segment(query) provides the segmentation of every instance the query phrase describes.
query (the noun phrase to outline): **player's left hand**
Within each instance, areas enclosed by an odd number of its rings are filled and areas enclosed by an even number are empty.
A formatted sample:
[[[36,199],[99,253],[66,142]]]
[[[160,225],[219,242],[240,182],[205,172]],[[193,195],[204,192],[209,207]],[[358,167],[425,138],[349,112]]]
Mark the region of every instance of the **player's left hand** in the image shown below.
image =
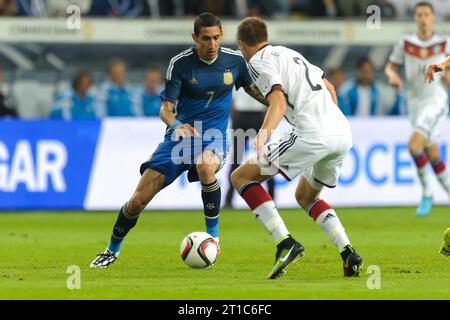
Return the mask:
[[[256,151],[258,161],[259,160],[261,159],[265,151],[265,144],[267,141],[268,137],[267,130],[260,130],[256,137],[252,140],[251,145]]]
[[[431,64],[427,69],[425,73],[425,82],[430,83],[433,81],[434,81],[434,73],[444,71],[444,68],[439,64]]]

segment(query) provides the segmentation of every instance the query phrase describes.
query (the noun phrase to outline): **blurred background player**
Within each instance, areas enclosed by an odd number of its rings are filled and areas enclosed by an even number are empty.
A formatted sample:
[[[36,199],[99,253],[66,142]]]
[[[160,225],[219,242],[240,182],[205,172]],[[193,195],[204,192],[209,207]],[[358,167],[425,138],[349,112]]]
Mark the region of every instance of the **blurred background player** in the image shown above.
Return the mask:
[[[414,18],[417,25],[417,32],[403,37],[394,48],[385,69],[385,73],[391,85],[400,90],[403,85],[402,81],[397,71],[397,67],[404,64],[407,84],[407,93],[409,118],[413,127],[413,132],[408,142],[409,151],[414,159],[423,193],[420,203],[416,210],[417,216],[425,216],[429,214],[432,208],[433,193],[430,186],[430,177],[426,166],[429,161],[441,185],[450,196],[450,182],[446,167],[441,158],[437,142],[440,128],[448,114],[448,95],[444,84],[450,81],[449,74],[439,75],[438,80],[429,85],[424,85],[424,73],[428,65],[433,64],[443,59],[446,53],[450,53],[450,44],[448,39],[433,32],[435,20],[433,6],[426,2],[418,2],[414,10]]]
[[[136,89],[133,95],[133,99],[136,106],[135,109],[138,114],[148,117],[155,117],[159,116],[159,114],[161,103],[160,95],[163,89],[162,78],[162,73],[161,69],[157,68],[151,68],[146,72],[145,76],[144,85]]]
[[[250,72],[258,88],[270,104],[262,126],[253,142],[258,156],[249,159],[232,173],[232,183],[249,206],[257,219],[272,236],[277,246],[275,264],[268,277],[274,279],[282,275],[289,263],[303,254],[304,247],[290,235],[272,199],[260,183],[280,172],[289,181],[303,174],[297,188],[295,196],[298,203],[324,231],[338,248],[344,264],[344,276],[359,276],[362,260],[352,247],[343,227],[333,208],[318,196],[324,186],[335,188],[344,158],[352,145],[352,137],[349,124],[337,105],[337,98],[333,87],[323,76],[323,71],[310,63],[296,51],[280,46],[271,46],[268,42],[268,34],[265,22],[258,18],[245,18],[239,25],[237,34],[241,51],[248,63]],[[292,131],[273,142],[266,144],[271,134],[277,127],[283,117],[293,126]]]
[[[442,72],[449,68],[450,68],[450,56],[447,57],[447,58],[435,64],[431,64],[427,69],[426,73],[425,74],[425,81],[429,83],[433,82],[435,78],[434,73],[438,72]],[[444,236],[444,238],[440,248],[439,253],[440,253],[445,256],[450,256],[450,228],[449,228],[445,231]]]
[[[336,88],[339,106],[345,115],[356,116],[398,115],[400,113],[401,95],[396,91],[390,87],[375,80],[375,70],[373,64],[369,58],[362,57],[357,60],[356,67],[355,78],[348,81],[340,91]],[[341,95],[343,101],[339,101]]]
[[[345,91],[346,73],[340,68],[333,68],[335,69],[331,69],[328,73],[330,83],[334,86],[336,92],[337,98],[338,103],[337,103],[341,110],[345,113],[346,115],[345,110],[347,110],[344,99]]]
[[[3,82],[4,84],[3,78],[3,74],[1,70],[0,71],[0,117],[17,117],[18,115],[16,110],[12,104],[11,100],[8,96],[3,90]]]
[[[126,64],[120,59],[113,59],[108,66],[108,77],[98,90],[96,98],[96,107],[102,115],[110,117],[129,117],[134,116],[138,113],[134,109],[134,105],[132,99],[132,93],[126,82]]]
[[[56,97],[50,113],[50,118],[55,119],[74,120],[72,119],[85,120],[93,120],[98,118],[95,108],[95,100],[93,95],[89,91],[92,84],[92,78],[90,72],[82,71],[75,76],[72,83],[72,87],[59,93]]]
[[[160,144],[148,161],[142,164],[140,170],[142,176],[136,190],[130,200],[126,202],[120,210],[107,249],[91,263],[91,268],[106,268],[117,259],[123,239],[136,224],[140,214],[159,191],[170,184],[185,171],[188,171],[189,182],[201,181],[202,188],[201,196],[203,200],[206,230],[219,243],[218,230],[221,190],[215,175],[221,167],[226,156],[226,131],[228,124],[233,87],[244,87],[248,93],[263,102],[263,98],[252,84],[245,60],[239,52],[220,46],[223,35],[220,19],[210,13],[202,13],[195,19],[192,37],[197,46],[185,50],[171,59],[167,70],[165,88],[161,95],[163,102],[161,106],[160,117],[168,126],[164,141]],[[221,136],[213,135],[213,142],[203,135],[211,131]],[[176,104],[176,114],[173,112]]]
[[[241,164],[244,158],[246,148],[249,140],[254,138],[258,130],[262,125],[267,107],[244,92],[244,90],[239,90],[234,92],[233,99],[231,116],[232,122],[232,129],[236,130],[240,129],[247,133],[245,136],[245,141],[239,141],[236,136],[233,136],[232,147],[232,162],[230,168],[230,172],[228,176],[231,177],[231,173]],[[230,180],[229,188],[227,192],[225,206],[231,208],[232,206],[232,201],[235,189],[233,187]],[[274,179],[268,179],[267,182],[268,191],[273,200],[275,198],[275,186]]]

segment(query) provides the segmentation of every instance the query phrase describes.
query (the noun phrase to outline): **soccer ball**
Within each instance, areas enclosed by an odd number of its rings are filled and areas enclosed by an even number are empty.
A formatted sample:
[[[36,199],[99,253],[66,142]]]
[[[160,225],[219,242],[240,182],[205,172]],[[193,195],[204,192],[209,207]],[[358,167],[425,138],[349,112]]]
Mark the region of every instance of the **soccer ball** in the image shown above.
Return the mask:
[[[205,232],[193,232],[189,234],[182,240],[180,248],[180,255],[183,260],[189,267],[197,269],[208,268],[212,267],[216,260],[218,253],[218,247],[212,236]]]

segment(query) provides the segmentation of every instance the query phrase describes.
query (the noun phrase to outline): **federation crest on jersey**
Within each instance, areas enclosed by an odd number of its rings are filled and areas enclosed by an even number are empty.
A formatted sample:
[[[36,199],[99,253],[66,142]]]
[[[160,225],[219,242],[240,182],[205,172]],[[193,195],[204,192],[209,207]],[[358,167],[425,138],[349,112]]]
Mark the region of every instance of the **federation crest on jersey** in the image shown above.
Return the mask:
[[[428,55],[428,50],[426,48],[422,48],[419,53],[421,58],[426,58]]]
[[[227,71],[226,69],[223,75],[223,80],[224,84],[229,85],[231,85],[233,82],[233,75],[231,71],[227,69]]]

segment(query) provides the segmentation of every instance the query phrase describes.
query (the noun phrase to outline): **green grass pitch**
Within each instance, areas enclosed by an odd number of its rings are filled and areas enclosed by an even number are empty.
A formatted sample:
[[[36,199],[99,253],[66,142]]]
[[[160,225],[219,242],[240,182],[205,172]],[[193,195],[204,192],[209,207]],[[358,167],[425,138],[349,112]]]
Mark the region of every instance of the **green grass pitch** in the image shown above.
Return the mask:
[[[206,270],[190,270],[179,257],[179,246],[183,237],[190,232],[204,230],[203,214],[199,211],[175,212],[148,211],[144,213],[125,241],[118,261],[110,269],[92,270],[88,266],[97,253],[105,249],[117,213],[75,212],[30,212],[0,213],[0,299],[296,299],[450,299],[450,258],[443,258],[438,252],[444,230],[450,226],[450,213],[448,207],[436,207],[428,218],[415,218],[414,208],[397,208],[341,209],[337,210],[353,244],[364,259],[364,270],[359,278],[343,278],[341,261],[337,251],[321,230],[302,210],[280,210],[290,231],[305,247],[305,257],[289,267],[285,276],[276,280],[265,280],[273,264],[275,248],[271,238],[248,211],[222,210],[220,235],[222,251],[214,268]],[[69,290],[65,284],[69,276],[66,269],[71,265],[79,265],[81,286],[79,290]],[[370,276],[366,269],[373,264],[380,268],[381,289],[370,289],[366,286]]]

